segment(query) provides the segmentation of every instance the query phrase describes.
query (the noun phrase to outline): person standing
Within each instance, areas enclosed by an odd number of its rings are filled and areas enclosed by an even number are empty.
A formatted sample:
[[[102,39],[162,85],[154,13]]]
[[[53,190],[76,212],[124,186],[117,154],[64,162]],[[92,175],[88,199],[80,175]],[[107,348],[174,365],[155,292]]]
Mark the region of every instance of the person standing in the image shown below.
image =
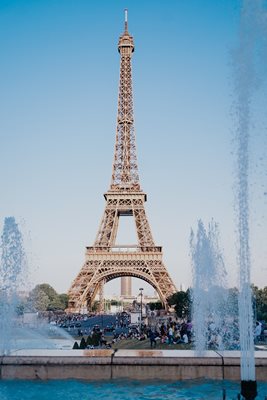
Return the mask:
[[[150,343],[150,347],[153,348],[153,347],[156,348],[156,332],[151,329],[149,333]]]
[[[256,344],[259,340],[261,335],[262,326],[261,323],[257,321],[256,324],[256,326],[254,332],[254,340]]]
[[[173,330],[171,326],[170,325],[168,332],[168,338],[169,344],[173,344]]]

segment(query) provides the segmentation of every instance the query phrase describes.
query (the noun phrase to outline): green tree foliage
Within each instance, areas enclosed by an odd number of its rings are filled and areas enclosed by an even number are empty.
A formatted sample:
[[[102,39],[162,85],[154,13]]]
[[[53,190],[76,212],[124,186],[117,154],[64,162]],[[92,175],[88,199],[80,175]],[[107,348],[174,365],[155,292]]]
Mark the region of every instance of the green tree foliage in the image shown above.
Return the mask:
[[[252,288],[254,304],[254,308],[256,313],[256,319],[260,321],[262,320],[267,321],[267,286],[261,289],[260,289],[256,286],[253,285]]]
[[[55,289],[50,285],[46,283],[43,283],[36,286],[36,287],[44,292],[48,297],[50,301],[54,300],[58,295]]]
[[[99,346],[100,342],[101,334],[98,332],[93,332],[91,336],[89,335],[87,338],[87,343],[86,341],[87,346]]]
[[[28,308],[32,311],[46,311],[49,305],[49,298],[46,293],[37,287],[36,287],[30,292],[27,303],[27,308]]]
[[[180,291],[172,295],[168,300],[169,305],[175,308],[176,313],[179,318],[190,318],[192,305],[191,302],[190,290],[188,289],[186,292]],[[260,321],[262,320],[267,322],[267,286],[261,289],[256,286],[252,285],[252,294],[253,308],[255,315],[255,319]],[[228,291],[227,295],[226,304],[228,311],[229,316],[234,317],[238,317],[238,299],[239,293],[238,289],[235,287],[227,290]],[[218,294],[219,296],[219,289]]]
[[[86,344],[87,346],[91,346],[92,344],[92,336],[88,335],[86,342]]]
[[[151,302],[147,304],[149,307],[151,311],[158,310],[164,309],[163,308],[163,306],[161,302],[159,301],[157,302]]]
[[[47,311],[64,310],[67,306],[68,300],[68,296],[65,294],[58,294],[53,287],[48,284],[44,283],[36,285],[34,289],[30,292],[27,301],[27,308],[33,311]]]
[[[67,308],[68,304],[68,295],[65,293],[61,293],[63,294],[59,294],[58,297],[60,301],[62,306],[63,306],[63,310]]]
[[[76,340],[73,346],[73,349],[79,349],[79,346]]]
[[[80,343],[80,349],[85,349],[86,347],[86,342],[83,336]]]
[[[178,318],[186,318],[190,317],[191,313],[191,301],[189,288],[186,292],[182,291],[179,291],[174,294],[170,297],[168,298],[168,302],[169,306],[173,306],[176,312]]]

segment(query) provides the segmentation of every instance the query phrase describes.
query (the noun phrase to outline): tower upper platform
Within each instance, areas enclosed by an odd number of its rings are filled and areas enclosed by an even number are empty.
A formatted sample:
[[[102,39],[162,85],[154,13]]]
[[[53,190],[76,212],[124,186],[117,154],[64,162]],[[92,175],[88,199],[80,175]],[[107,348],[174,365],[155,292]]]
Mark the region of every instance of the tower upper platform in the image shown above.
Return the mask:
[[[118,50],[120,54],[125,55],[130,55],[133,51],[134,53],[134,44],[133,37],[129,34],[128,29],[128,12],[129,11],[125,10],[125,22],[124,33],[120,36],[118,46]]]

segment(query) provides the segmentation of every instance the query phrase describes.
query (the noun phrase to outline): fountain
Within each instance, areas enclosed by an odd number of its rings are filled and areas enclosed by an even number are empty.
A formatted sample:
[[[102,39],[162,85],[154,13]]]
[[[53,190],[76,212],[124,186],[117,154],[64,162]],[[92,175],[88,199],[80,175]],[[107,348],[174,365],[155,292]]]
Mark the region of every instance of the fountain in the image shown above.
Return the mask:
[[[15,221],[14,217],[5,218],[3,233],[1,237],[2,242],[1,247],[2,252],[1,256],[0,277],[0,286],[1,290],[0,295],[0,354],[4,354],[9,353],[14,344],[12,339],[13,323],[16,318],[16,310],[19,303],[18,292],[23,286],[23,276],[26,269],[26,258],[22,242],[22,236]]]
[[[208,377],[208,370],[213,379],[216,374],[224,380],[224,371],[227,367],[216,353],[210,363],[208,357],[199,360],[189,352],[183,357],[174,354],[173,357],[180,358],[178,363],[161,351],[157,360],[154,353],[142,351],[136,354],[110,350],[103,353],[96,351],[95,353],[78,350],[74,358],[73,353],[62,361],[62,357],[50,352],[48,364],[37,352],[28,361],[28,354],[19,354],[20,358],[14,353],[9,357],[1,357],[1,376],[5,379],[26,377],[25,379],[73,379],[103,379],[103,374],[107,380],[126,378],[127,373],[134,370],[139,379],[165,374],[169,379],[177,380],[177,376],[188,380],[188,366],[190,362],[190,372],[194,378]],[[252,327],[252,316],[250,282],[250,261],[248,211],[248,154],[250,115],[250,103],[253,85],[253,72],[251,68],[252,52],[254,36],[247,31],[246,24],[253,25],[253,18],[259,11],[263,11],[263,0],[244,0],[242,31],[236,81],[238,126],[237,130],[238,158],[237,210],[238,220],[238,260],[240,271],[240,294],[239,298],[240,320],[241,370],[241,395],[247,399],[254,399],[257,395]],[[226,316],[229,316],[228,300],[226,294],[226,277],[222,252],[219,247],[219,233],[217,225],[213,220],[205,230],[203,222],[199,221],[197,234],[191,233],[191,248],[193,263],[196,269],[195,286],[195,300],[201,311],[195,312],[197,352],[201,354],[207,346],[208,323],[217,334],[216,349],[222,350],[233,344],[234,340],[226,342],[224,334],[217,335],[226,329]],[[0,312],[0,331],[1,336],[0,352],[5,355],[11,352],[17,346],[28,347],[20,338],[24,335],[20,328],[15,329],[14,324],[18,302],[17,292],[23,280],[26,259],[22,244],[22,238],[14,218],[6,218],[2,241]],[[228,375],[239,369],[237,360],[228,365]],[[221,385],[213,382],[209,385],[216,390],[220,389]],[[27,374],[23,375],[26,368],[23,363],[26,358],[28,363]],[[208,393],[205,386],[197,398]],[[202,312],[207,314],[207,320],[203,319]],[[23,329],[27,336],[29,340],[29,333]],[[158,366],[158,375],[154,372]],[[193,358],[188,363],[187,357]],[[191,391],[192,383],[188,385]],[[206,293],[211,296],[205,298]],[[164,391],[160,387],[161,395]],[[199,269],[203,264],[204,268]],[[35,339],[31,337],[31,342]]]
[[[219,247],[219,231],[218,224],[211,220],[206,231],[203,222],[199,220],[196,236],[191,229],[190,243],[193,273],[193,313],[195,340],[195,349],[198,356],[201,356],[207,348],[212,348],[220,350],[231,349],[234,341],[234,330],[235,326],[234,316],[237,310],[231,309],[229,302],[226,274],[222,252]]]
[[[261,0],[244,0],[241,15],[240,42],[235,61],[235,86],[236,96],[235,113],[237,126],[236,131],[237,156],[236,203],[237,227],[237,257],[239,273],[239,296],[238,300],[239,318],[240,363],[241,367],[241,395],[246,399],[255,399],[257,395],[257,386],[255,372],[252,297],[250,276],[251,266],[249,227],[249,150],[251,123],[251,106],[253,93],[258,83],[255,72],[255,52],[259,58],[258,40],[267,33],[267,21],[266,4]],[[196,237],[192,231],[191,236],[191,250],[194,273],[194,316],[196,340],[196,349],[199,353],[205,350],[207,343],[207,318],[215,315],[219,305],[214,304],[214,297],[210,288],[217,284],[224,288],[224,281],[219,282],[224,275],[222,256],[216,244],[216,230],[209,227],[208,234],[200,220]],[[201,316],[206,315],[206,320]],[[213,317],[215,327],[216,323]]]
[[[258,42],[263,32],[262,29],[267,27],[266,6],[262,0],[244,0],[241,14],[240,35],[240,44],[235,62],[236,70],[235,78],[236,90],[236,111],[237,127],[236,131],[237,151],[237,221],[238,243],[239,286],[239,315],[240,337],[241,359],[241,395],[246,399],[254,399],[257,395],[257,388],[255,372],[252,300],[250,275],[251,263],[249,236],[249,153],[251,122],[251,105],[253,93],[257,85],[255,69],[255,55],[258,50]]]
[[[18,315],[18,307],[21,300],[18,293],[27,289],[27,260],[23,245],[23,238],[14,217],[5,218],[3,232],[1,239],[1,246],[0,285],[0,355],[6,355],[16,352],[20,349],[41,349],[72,348],[74,341],[72,337],[62,329],[58,327],[52,327],[43,321],[36,321],[33,327],[27,326],[23,322],[21,316]]]

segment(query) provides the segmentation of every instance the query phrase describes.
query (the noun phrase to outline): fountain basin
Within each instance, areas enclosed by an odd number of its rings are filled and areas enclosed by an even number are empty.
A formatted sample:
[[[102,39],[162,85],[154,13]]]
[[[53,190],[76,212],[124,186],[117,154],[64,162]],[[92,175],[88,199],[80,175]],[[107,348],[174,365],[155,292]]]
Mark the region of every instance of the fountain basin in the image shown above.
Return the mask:
[[[129,400],[152,399],[171,400],[169,399],[192,400],[198,400],[202,399],[215,400],[222,399],[225,392],[227,399],[236,399],[239,392],[239,383],[233,381],[199,380],[175,381],[162,381],[159,379],[147,381],[127,380],[85,381],[68,380],[38,381],[21,380],[17,381],[0,381],[0,398],[11,400],[32,399],[44,400],[51,399],[63,400],[70,399],[74,400],[81,399]],[[267,383],[260,382],[259,387],[259,399],[263,399],[267,391]]]
[[[142,380],[159,378],[163,380],[212,379],[223,380],[240,380],[240,351],[227,351],[220,353],[213,351],[207,351],[200,356],[196,356],[194,351],[186,350],[112,350],[52,350],[30,349],[28,350],[18,350],[7,356],[2,356],[0,360],[0,378],[5,380],[16,379],[30,380],[39,379],[44,380],[67,379],[90,380],[123,379],[122,378]],[[266,381],[267,373],[267,351],[262,351],[255,352],[256,375],[257,381]]]

